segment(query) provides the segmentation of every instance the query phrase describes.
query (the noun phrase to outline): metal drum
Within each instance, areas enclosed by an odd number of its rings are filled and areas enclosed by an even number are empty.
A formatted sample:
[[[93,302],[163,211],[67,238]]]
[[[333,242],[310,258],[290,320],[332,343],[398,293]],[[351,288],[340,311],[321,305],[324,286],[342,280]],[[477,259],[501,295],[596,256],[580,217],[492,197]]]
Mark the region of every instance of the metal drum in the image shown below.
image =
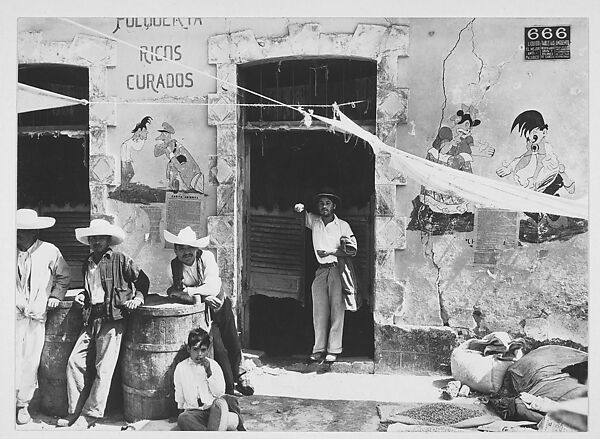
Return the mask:
[[[166,296],[150,295],[145,299],[145,304],[134,311],[129,318],[127,330],[123,343],[121,371],[122,376],[124,417],[127,421],[132,422],[144,419],[164,419],[176,414],[176,404],[174,398],[173,374],[177,364],[189,356],[185,347],[190,330],[199,327],[209,331],[205,321],[204,304],[187,305],[172,303]]]

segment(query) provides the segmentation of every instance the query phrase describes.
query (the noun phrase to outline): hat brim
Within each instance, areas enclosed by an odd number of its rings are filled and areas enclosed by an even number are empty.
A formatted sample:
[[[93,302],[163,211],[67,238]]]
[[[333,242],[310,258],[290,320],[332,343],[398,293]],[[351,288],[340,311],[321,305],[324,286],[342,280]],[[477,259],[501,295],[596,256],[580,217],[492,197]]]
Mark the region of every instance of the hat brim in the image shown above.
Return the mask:
[[[164,229],[163,233],[165,241],[175,244],[186,245],[197,248],[205,248],[209,245],[210,237],[206,236],[202,238],[194,240],[190,240],[182,239],[178,236]]]
[[[36,230],[49,228],[53,226],[56,222],[55,218],[49,217],[37,217],[34,221],[28,222],[21,222],[17,221],[16,228],[22,230]]]
[[[116,245],[121,244],[124,240],[124,232],[119,228],[115,226],[111,226],[110,228],[98,228],[94,229],[90,227],[85,228],[75,229],[75,235],[77,240],[82,244],[89,245],[89,236],[110,236],[111,238],[109,245]]]
[[[332,200],[334,204],[340,204],[342,199],[338,196],[332,193],[326,192],[316,194],[313,198],[313,202],[316,203],[320,197],[326,197]]]

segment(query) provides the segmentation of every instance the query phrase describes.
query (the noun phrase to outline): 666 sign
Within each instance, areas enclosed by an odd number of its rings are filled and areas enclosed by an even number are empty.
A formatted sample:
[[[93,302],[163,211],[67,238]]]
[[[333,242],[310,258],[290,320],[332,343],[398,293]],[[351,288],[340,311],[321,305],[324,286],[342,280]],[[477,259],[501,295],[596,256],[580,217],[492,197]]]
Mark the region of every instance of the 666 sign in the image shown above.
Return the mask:
[[[570,39],[571,33],[570,26],[536,26],[525,28],[525,60],[570,59]]]

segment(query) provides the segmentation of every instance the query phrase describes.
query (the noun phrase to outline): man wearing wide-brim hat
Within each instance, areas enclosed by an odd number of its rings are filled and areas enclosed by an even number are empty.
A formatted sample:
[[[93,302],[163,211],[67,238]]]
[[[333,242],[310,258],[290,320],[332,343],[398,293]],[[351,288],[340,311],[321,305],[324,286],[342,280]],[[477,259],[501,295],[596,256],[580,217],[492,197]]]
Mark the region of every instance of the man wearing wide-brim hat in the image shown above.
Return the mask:
[[[83,307],[84,326],[69,357],[67,371],[68,417],[58,420],[57,426],[66,426],[73,425],[78,428],[87,428],[103,417],[112,378],[119,355],[122,338],[126,328],[126,321],[131,311],[142,305],[149,288],[149,279],[130,257],[110,247],[122,243],[126,235],[121,228],[103,219],[93,219],[88,227],[75,229],[76,239],[80,242],[89,245],[91,252],[82,265],[82,269],[85,289],[75,297],[74,302]],[[94,361],[96,374],[88,395],[82,393],[88,372],[87,360],[90,344],[95,346],[95,356]]]
[[[166,241],[174,244],[174,251],[176,256],[171,262],[169,269],[169,276],[172,285],[167,291],[170,297],[180,302],[187,303],[204,302],[206,306],[208,324],[212,321],[213,331],[213,343],[215,359],[223,371],[226,385],[225,390],[226,394],[234,395],[234,388],[244,395],[252,395],[254,390],[241,367],[241,345],[235,323],[231,300],[224,293],[221,289],[221,280],[219,276],[219,269],[213,254],[205,248],[209,245],[210,237],[197,238],[196,233],[188,225],[176,235],[164,229],[164,237]]]
[[[341,274],[338,265],[338,258],[356,255],[357,248],[356,239],[348,223],[336,216],[334,212],[341,202],[341,198],[330,188],[325,188],[313,196],[314,207],[317,213],[305,212],[306,227],[312,230],[312,240],[316,258],[319,264],[311,288],[313,307],[313,321],[315,340],[309,361],[319,361],[334,362],[342,351],[342,343],[345,312],[346,308],[342,291]],[[294,207],[297,212],[303,212],[304,204],[298,203]]]
[[[29,209],[19,209],[16,213],[17,241],[16,302],[16,390],[17,424],[26,424],[32,419],[27,408],[37,387],[37,374],[45,338],[45,323],[48,309],[56,308],[65,295],[70,281],[70,270],[59,249],[52,244],[39,239],[39,230],[52,227],[55,223],[55,219],[51,217],[39,216],[36,211]]]

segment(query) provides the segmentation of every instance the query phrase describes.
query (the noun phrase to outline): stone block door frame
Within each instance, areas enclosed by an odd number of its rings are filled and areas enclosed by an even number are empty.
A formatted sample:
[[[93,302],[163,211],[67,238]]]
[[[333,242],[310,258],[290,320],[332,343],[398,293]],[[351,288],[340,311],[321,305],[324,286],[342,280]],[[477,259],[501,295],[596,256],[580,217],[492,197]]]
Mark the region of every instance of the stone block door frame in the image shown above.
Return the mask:
[[[235,303],[242,305],[242,230],[243,176],[245,172],[244,154],[238,147],[241,113],[237,105],[237,66],[248,62],[269,61],[291,57],[341,57],[373,60],[377,62],[377,82],[376,135],[390,146],[396,147],[396,125],[407,121],[408,89],[397,86],[398,57],[408,57],[409,25],[387,25],[358,24],[354,33],[322,33],[318,22],[288,25],[288,35],[280,36],[256,37],[253,30],[216,35],[208,39],[208,63],[216,65],[217,79],[216,92],[208,96],[208,124],[217,128],[216,162],[217,194],[216,215],[208,219],[208,231],[218,252],[218,257],[226,292]],[[397,186],[406,185],[406,179],[402,173],[389,167],[389,156],[380,153],[375,160],[375,273],[373,310],[375,326],[393,324],[393,315],[383,306],[387,295],[402,295],[402,286],[394,278],[395,251],[405,248],[406,217],[401,216],[395,207]],[[375,359],[379,357],[376,343]],[[220,258],[231,258],[226,261]]]

